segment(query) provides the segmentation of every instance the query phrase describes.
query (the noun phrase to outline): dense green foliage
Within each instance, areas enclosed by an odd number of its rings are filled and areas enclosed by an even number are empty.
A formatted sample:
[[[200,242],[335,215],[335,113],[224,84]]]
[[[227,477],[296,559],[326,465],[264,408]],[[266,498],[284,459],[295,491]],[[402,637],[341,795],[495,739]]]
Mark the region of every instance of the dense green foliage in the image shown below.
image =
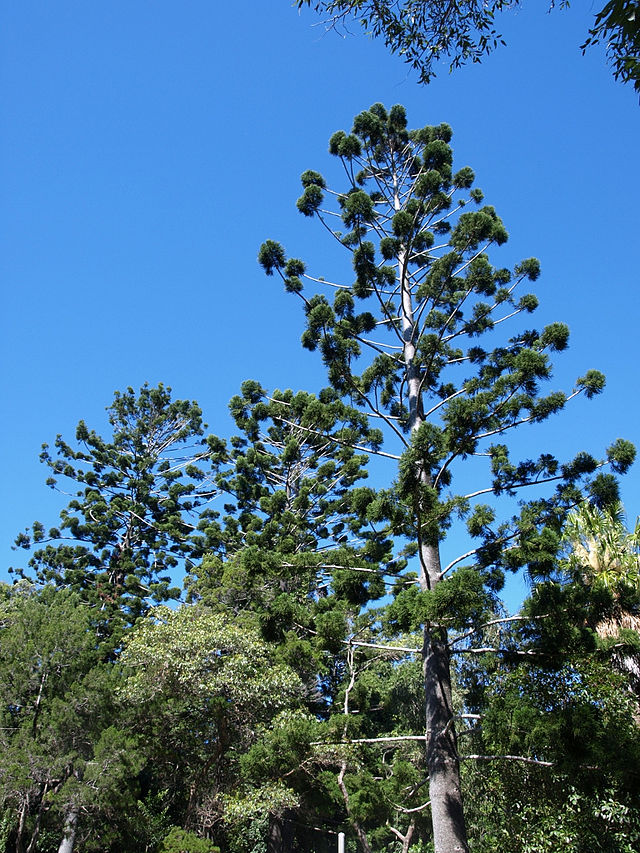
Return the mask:
[[[318,716],[305,709],[304,689],[289,667],[276,663],[277,644],[267,643],[243,622],[192,604],[174,612],[163,608],[130,632],[119,666],[102,662],[87,607],[72,593],[23,584],[2,589],[0,612],[0,657],[2,705],[0,768],[4,850],[17,850],[19,826],[25,848],[55,852],[71,805],[79,810],[76,849],[91,851],[209,851],[212,844],[240,853],[266,849],[267,838],[279,837],[282,851],[297,843],[309,850],[321,850],[328,833],[357,823],[375,848],[400,849],[400,836],[427,851],[430,831],[425,803],[423,745],[417,740],[392,740],[421,729],[423,711],[421,666],[414,656],[393,648],[372,650],[352,642],[344,658],[345,676],[330,715]],[[573,616],[580,641],[562,649],[562,664],[545,658],[546,641],[531,630],[538,622],[499,626],[501,643],[508,648],[516,631],[527,636],[534,662],[486,649],[473,666],[460,665],[455,702],[469,717],[461,732],[466,807],[474,850],[554,851],[561,842],[568,850],[625,853],[637,849],[640,827],[638,705],[623,667],[612,673],[610,661],[618,650],[597,643],[597,631],[582,632],[582,610]],[[565,577],[567,589],[580,584]]]
[[[229,849],[229,838],[246,822],[242,811],[232,806],[244,793],[238,789],[240,759],[256,739],[256,728],[267,726],[276,715],[297,705],[303,687],[289,667],[275,662],[273,651],[246,625],[231,623],[226,617],[195,606],[174,611],[159,608],[150,619],[141,621],[128,637],[121,660],[129,676],[118,693],[135,711],[134,729],[148,745],[146,753],[153,766],[153,785],[172,815],[179,816],[186,826],[202,835],[212,834],[225,842],[224,848]],[[267,784],[252,792],[270,811],[297,804],[294,797],[282,787]]]
[[[82,809],[84,820],[80,835],[85,850],[107,850],[127,828],[126,811],[135,807],[141,761],[136,737],[128,732],[114,697],[117,672],[106,660],[95,610],[84,606],[76,592],[46,586],[39,590],[23,582],[12,588],[3,588],[0,609],[0,786],[3,809],[12,817],[7,823],[7,850],[50,849],[52,833],[57,849],[68,814]]]
[[[206,840],[188,831],[174,827],[164,840],[159,853],[216,853],[219,849]]]
[[[188,518],[211,494],[211,487],[197,463],[209,452],[202,442],[203,428],[200,409],[195,403],[171,400],[170,389],[161,386],[152,389],[145,385],[137,395],[130,387],[125,393],[117,393],[108,411],[112,435],[106,440],[81,421],[76,429],[76,449],[59,435],[55,441],[56,456],[44,444],[41,459],[53,472],[46,483],[54,489],[70,481],[77,490],[60,517],[60,525],[47,529],[38,521],[17,539],[16,545],[27,549],[37,545],[29,564],[39,581],[69,587],[90,603],[99,603],[105,611],[133,622],[148,605],[178,597],[180,590],[171,586],[171,572],[197,552]]]
[[[613,70],[615,78],[627,82],[632,82],[636,91],[640,93],[640,3],[636,0],[610,0],[596,15],[594,25],[589,31],[589,36],[583,46],[583,50],[600,43],[605,43],[608,61]]]

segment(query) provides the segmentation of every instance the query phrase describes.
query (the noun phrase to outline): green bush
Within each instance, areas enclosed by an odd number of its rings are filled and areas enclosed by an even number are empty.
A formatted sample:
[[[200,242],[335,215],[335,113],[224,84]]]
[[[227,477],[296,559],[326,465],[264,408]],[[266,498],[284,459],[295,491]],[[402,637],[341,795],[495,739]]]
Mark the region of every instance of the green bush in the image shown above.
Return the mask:
[[[164,840],[160,849],[160,853],[220,853],[220,849],[206,839],[201,838],[195,834],[177,827],[173,827]]]

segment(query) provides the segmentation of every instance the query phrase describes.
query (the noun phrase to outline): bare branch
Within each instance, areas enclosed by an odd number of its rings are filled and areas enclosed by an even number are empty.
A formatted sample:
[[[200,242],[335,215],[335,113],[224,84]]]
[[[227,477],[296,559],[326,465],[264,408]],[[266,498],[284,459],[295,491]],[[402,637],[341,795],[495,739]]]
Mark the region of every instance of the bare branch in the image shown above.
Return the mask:
[[[406,654],[420,654],[422,650],[415,648],[402,647],[371,643],[359,641],[342,641],[346,644],[349,644],[355,646],[359,646],[378,649],[384,651],[405,653]]]
[[[386,453],[385,452],[339,440],[334,436],[330,436],[316,430],[296,424],[278,416],[278,422],[293,426],[311,434],[327,439],[332,442],[341,446],[348,447],[368,454],[372,454],[383,457],[399,461],[401,457],[397,455]]]
[[[457,643],[467,639],[474,634],[494,625],[520,621],[537,621],[543,619],[548,618],[550,614],[543,614],[536,616],[527,616],[517,615],[490,620],[478,626],[474,627],[464,634],[449,641],[450,647]]]
[[[338,741],[320,741],[311,743],[312,746],[349,745],[354,744],[392,743],[395,742],[426,741],[426,735],[409,735],[405,736],[394,736],[374,738],[363,738]]]
[[[550,767],[555,766],[556,762],[546,761],[541,760],[524,756],[510,755],[485,755],[474,754],[470,755],[459,755],[460,760],[480,760],[484,761],[503,760],[508,760],[543,766]]]

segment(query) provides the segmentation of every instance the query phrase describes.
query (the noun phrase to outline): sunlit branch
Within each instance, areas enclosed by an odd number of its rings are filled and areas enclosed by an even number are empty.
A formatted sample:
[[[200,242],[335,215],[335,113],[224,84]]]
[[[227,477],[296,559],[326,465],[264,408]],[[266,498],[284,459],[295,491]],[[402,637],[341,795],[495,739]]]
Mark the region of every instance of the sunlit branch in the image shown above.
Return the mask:
[[[557,762],[545,761],[524,756],[510,755],[483,755],[474,754],[470,755],[459,755],[460,760],[480,760],[484,761],[507,760],[549,767],[555,766]]]
[[[399,461],[401,457],[397,455],[391,454],[378,450],[350,443],[339,439],[334,436],[328,436],[316,430],[310,428],[295,424],[280,417],[276,417],[276,421],[292,426],[296,426],[305,431],[320,437],[325,438],[334,443],[343,446],[369,454],[373,454],[382,457]],[[394,431],[397,431],[393,425]]]
[[[426,420],[434,413],[440,408],[447,403],[459,396],[465,393],[465,389],[461,388],[444,399],[440,401],[427,412],[426,412],[424,416],[424,420]]]
[[[431,805],[431,801],[430,800],[420,806],[412,808],[408,808],[398,805],[400,804],[393,803],[393,807],[399,811],[404,814],[411,814],[423,811]],[[405,837],[400,833],[393,827],[389,825],[389,829],[396,834],[399,839],[403,842]]]
[[[542,654],[532,650],[518,650],[504,649],[496,647],[482,647],[478,648],[474,648],[458,649],[452,650],[452,654],[457,654],[478,655],[490,653],[508,655],[515,657],[544,657]]]
[[[311,281],[318,284],[325,285],[336,288],[336,289],[347,290],[348,286],[328,281],[322,278],[318,278],[310,275],[304,272],[303,276],[306,280]]]
[[[475,634],[495,625],[504,624],[514,622],[521,622],[538,621],[549,617],[550,614],[541,614],[543,615],[529,616],[516,615],[508,617],[504,617],[491,620],[474,627],[463,634],[449,641],[448,646],[452,646],[467,639]]]
[[[342,641],[346,644],[361,647],[374,648],[379,650],[393,652],[397,652],[405,654],[421,654],[422,650],[420,649],[403,647],[391,646],[360,641]]]
[[[374,738],[367,738],[347,739],[340,741],[321,741],[311,742],[310,746],[327,746],[340,745],[363,744],[386,743],[416,741],[420,741],[424,742],[426,739],[426,735],[408,735],[404,736],[394,736]]]

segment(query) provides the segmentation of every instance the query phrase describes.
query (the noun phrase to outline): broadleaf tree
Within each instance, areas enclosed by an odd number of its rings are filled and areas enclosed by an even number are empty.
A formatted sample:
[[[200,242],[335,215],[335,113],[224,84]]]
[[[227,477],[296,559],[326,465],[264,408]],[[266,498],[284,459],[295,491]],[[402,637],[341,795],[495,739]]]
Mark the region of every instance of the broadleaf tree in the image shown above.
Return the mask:
[[[384,569],[399,580],[393,605],[398,631],[422,625],[426,755],[435,853],[468,850],[461,791],[455,717],[452,703],[450,630],[476,626],[502,588],[505,570],[515,571],[527,564],[540,570],[555,561],[565,514],[588,495],[603,503],[617,498],[615,474],[626,471],[635,457],[634,447],[622,439],[613,443],[602,460],[582,451],[564,464],[548,452],[520,461],[512,460],[507,441],[515,429],[547,420],[577,396],[592,397],[604,389],[604,376],[594,369],[578,379],[570,393],[542,390],[551,375],[550,354],[566,349],[570,332],[561,322],[508,334],[513,321],[536,310],[538,298],[520,290],[539,276],[539,262],[531,257],[509,269],[491,264],[487,251],[505,244],[508,234],[493,207],[486,205],[469,166],[453,171],[450,128],[446,124],[409,131],[404,108],[375,105],[356,116],[351,133],[339,131],[330,138],[329,150],[343,165],[347,185],[334,191],[317,170],[304,171],[298,209],[303,215],[318,220],[351,259],[352,274],[337,282],[308,272],[302,259],[288,258],[282,245],[270,239],[262,245],[258,259],[268,275],[279,274],[288,290],[301,300],[307,320],[302,345],[321,354],[332,388],[384,431],[382,447],[371,450],[395,461],[386,489],[353,490],[350,506],[362,519],[394,536],[405,554],[414,552],[418,587],[409,589],[395,563]],[[440,553],[456,518],[464,520],[474,546],[444,565]],[[468,489],[465,474],[470,469],[485,481]],[[498,495],[509,498],[501,516],[495,506]]]
[[[640,702],[640,518],[636,522],[634,531],[630,532],[626,529],[622,504],[617,503],[602,509],[588,504],[571,511],[564,529],[566,556],[559,564],[559,584],[565,587],[573,585],[582,592],[587,606],[580,616],[594,633],[601,651],[609,654],[615,668],[626,676],[630,690],[635,694],[636,701]]]
[[[324,17],[329,26],[335,27],[354,19],[376,38],[382,38],[391,52],[399,55],[418,72],[420,82],[427,83],[435,76],[438,61],[448,57],[451,70],[470,62],[477,63],[505,42],[496,25],[496,15],[521,5],[520,0],[427,0],[319,0],[297,0],[298,7],[311,6]],[[610,0],[596,14],[582,48],[583,52],[599,43],[606,43],[607,60],[616,79],[633,84],[636,91],[640,91],[640,3],[636,0]],[[568,0],[549,0],[548,9],[570,6]]]
[[[149,769],[155,786],[176,822],[202,836],[222,841],[225,849],[245,850],[241,842],[243,819],[233,804],[245,794],[239,769],[240,759],[256,739],[258,729],[284,710],[297,708],[303,687],[291,668],[274,660],[274,648],[265,643],[251,626],[195,604],[174,610],[160,606],[128,633],[121,659],[125,676],[119,694],[135,711],[133,725],[148,745]],[[275,812],[295,803],[291,790],[265,782],[252,793]]]
[[[570,512],[564,526],[561,556],[552,571],[536,577],[530,596],[524,601],[517,622],[498,621],[484,633],[482,654],[458,667],[458,679],[465,687],[466,707],[477,723],[464,734],[468,760],[463,767],[469,795],[466,803],[476,850],[540,851],[552,849],[626,851],[636,850],[640,839],[640,816],[637,792],[640,787],[640,749],[638,703],[639,597],[637,535],[627,531],[619,503],[601,509],[587,501]],[[511,649],[511,654],[496,654],[498,645]]]

